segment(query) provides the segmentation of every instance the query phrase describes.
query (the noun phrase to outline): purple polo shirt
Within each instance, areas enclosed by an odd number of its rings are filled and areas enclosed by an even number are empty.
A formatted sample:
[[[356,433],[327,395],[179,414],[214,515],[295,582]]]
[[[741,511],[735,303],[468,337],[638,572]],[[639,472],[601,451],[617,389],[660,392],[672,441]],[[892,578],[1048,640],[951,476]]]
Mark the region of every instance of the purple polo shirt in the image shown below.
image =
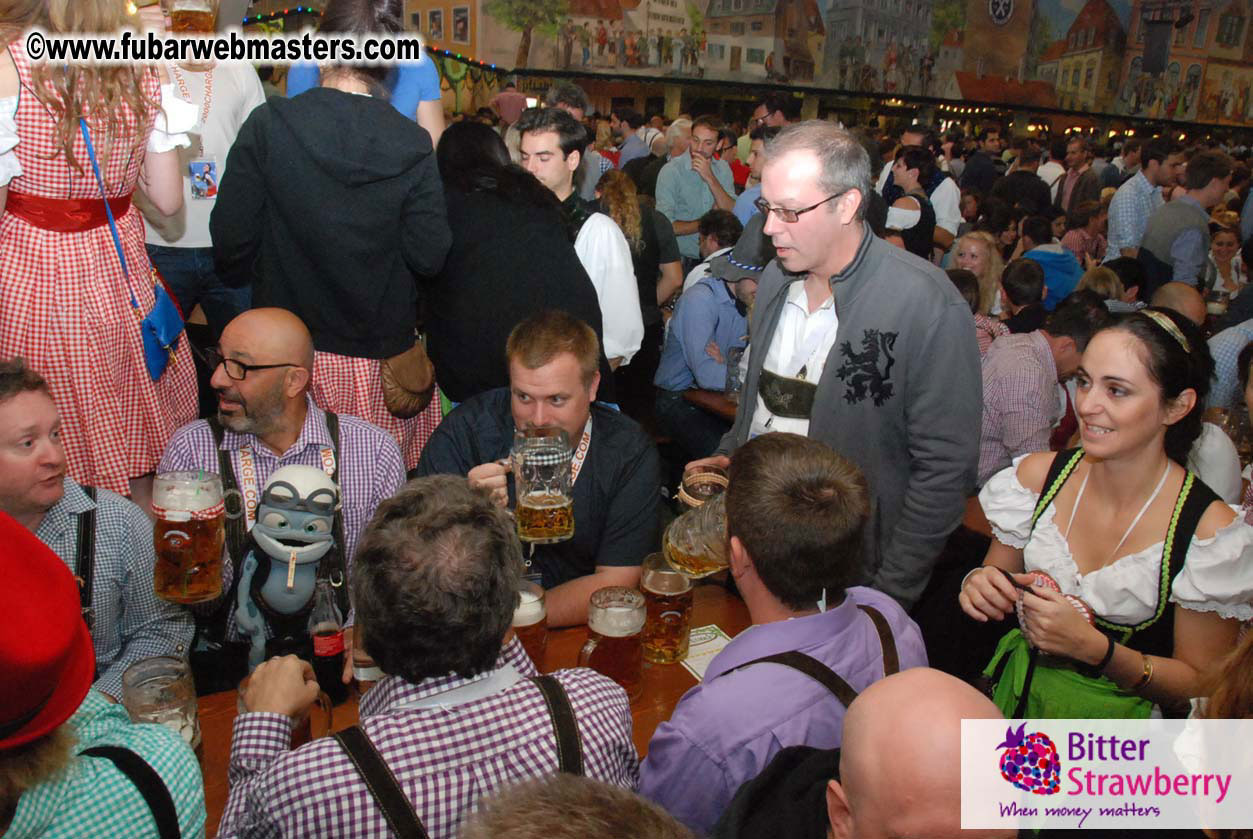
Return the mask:
[[[843,602],[825,613],[750,627],[735,638],[710,663],[702,683],[684,694],[669,721],[657,728],[640,769],[640,794],[655,801],[697,833],[709,833],[741,784],[757,776],[776,753],[786,746],[805,745],[826,749],[840,747],[845,708],[826,688],[806,675],[780,664],[760,664],[732,673],[727,671],[764,656],[789,651],[804,652],[830,667],[858,692],[883,677],[882,648],[871,618],[856,607],[861,603],[881,611],[892,629],[901,669],[927,665],[925,646],[918,627],[892,598],[868,587],[850,588]]]

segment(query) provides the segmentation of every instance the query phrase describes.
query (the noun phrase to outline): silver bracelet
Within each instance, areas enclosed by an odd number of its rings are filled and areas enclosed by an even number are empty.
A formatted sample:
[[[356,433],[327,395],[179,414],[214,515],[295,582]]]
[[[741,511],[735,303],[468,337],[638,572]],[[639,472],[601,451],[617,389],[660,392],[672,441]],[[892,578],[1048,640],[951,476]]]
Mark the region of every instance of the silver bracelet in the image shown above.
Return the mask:
[[[968,572],[963,578],[959,587],[959,591],[963,590],[970,577],[975,573],[982,570],[988,566],[980,565]]]

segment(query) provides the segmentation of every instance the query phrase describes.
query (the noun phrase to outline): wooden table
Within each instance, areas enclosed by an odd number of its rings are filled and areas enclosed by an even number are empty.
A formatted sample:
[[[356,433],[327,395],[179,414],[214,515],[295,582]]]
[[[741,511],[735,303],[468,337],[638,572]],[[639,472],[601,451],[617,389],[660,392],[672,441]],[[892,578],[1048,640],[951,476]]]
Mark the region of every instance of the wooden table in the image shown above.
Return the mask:
[[[228,796],[227,772],[233,725],[236,714],[237,691],[228,691],[202,697],[199,701],[199,715],[202,734],[202,761],[207,809],[206,836],[210,839],[215,836]],[[632,704],[634,742],[641,757],[646,754],[648,743],[659,724],[668,719],[682,695],[698,682],[681,664],[653,665],[645,663],[642,696]],[[706,582],[695,587],[692,626],[717,625],[733,638],[750,624],[746,605],[718,583]],[[583,626],[550,631],[542,672],[547,672],[576,666],[579,651],[587,639],[587,628]],[[358,722],[357,698],[351,697],[333,710],[333,727],[337,732]],[[312,723],[314,735],[321,734],[326,729],[324,716],[315,706]]]
[[[736,415],[738,403],[728,398],[723,392],[703,389],[688,389],[683,392],[683,399],[729,422],[734,422]]]

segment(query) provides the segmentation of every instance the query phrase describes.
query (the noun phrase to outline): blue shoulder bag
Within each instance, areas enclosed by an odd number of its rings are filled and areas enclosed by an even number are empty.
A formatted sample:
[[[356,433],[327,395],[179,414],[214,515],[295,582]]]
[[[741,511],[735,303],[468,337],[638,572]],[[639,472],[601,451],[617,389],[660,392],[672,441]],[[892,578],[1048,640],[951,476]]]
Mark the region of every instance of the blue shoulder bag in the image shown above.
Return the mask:
[[[184,326],[183,318],[173,300],[153,272],[154,306],[146,315],[142,314],[136,297],[130,286],[130,277],[113,214],[108,202],[101,174],[85,119],[80,119],[80,127],[105,209],[114,243],[123,271],[132,308],[139,319],[146,367],[153,381],[158,381],[174,357],[179,338]]]

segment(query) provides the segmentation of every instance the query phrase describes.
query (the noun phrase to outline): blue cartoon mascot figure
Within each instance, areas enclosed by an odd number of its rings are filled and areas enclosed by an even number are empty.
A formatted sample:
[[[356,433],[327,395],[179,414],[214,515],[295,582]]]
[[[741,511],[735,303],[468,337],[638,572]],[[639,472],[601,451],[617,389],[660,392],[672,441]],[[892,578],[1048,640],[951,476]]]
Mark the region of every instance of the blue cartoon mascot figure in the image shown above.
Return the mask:
[[[337,485],[320,468],[293,464],[276,470],[264,487],[250,535],[253,545],[244,561],[237,596],[236,621],[241,637],[250,638],[249,670],[255,669],[269,654],[301,653],[308,642],[306,621],[312,605],[320,565],[334,546],[334,518],[341,499]],[[267,624],[274,635],[267,643]],[[342,575],[331,584],[343,585]]]

